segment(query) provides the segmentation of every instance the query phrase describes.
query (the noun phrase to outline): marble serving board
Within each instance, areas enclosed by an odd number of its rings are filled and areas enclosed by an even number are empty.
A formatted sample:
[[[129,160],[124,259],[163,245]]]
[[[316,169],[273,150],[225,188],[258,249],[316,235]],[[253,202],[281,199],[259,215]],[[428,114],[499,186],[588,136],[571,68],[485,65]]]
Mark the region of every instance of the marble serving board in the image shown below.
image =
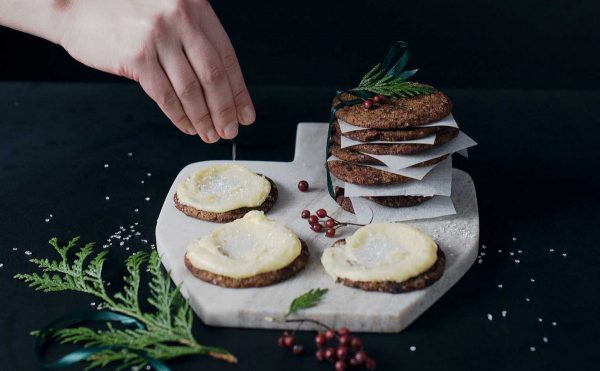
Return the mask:
[[[197,220],[185,215],[175,208],[173,198],[177,185],[196,170],[204,166],[229,161],[207,161],[190,164],[181,170],[168,192],[157,223],[156,233],[157,247],[165,267],[176,284],[182,283],[182,293],[190,299],[191,306],[205,324],[218,326],[260,328],[295,328],[294,324],[282,323],[282,318],[294,298],[312,288],[329,288],[328,292],[319,305],[300,314],[322,321],[336,327],[345,326],[354,331],[375,332],[400,332],[434,303],[460,279],[474,262],[478,253],[479,221],[475,189],[471,177],[463,171],[453,169],[452,198],[458,211],[456,215],[412,222],[408,223],[430,234],[447,254],[445,273],[439,281],[426,289],[404,294],[392,294],[362,291],[337,284],[326,274],[320,262],[321,252],[339,238],[345,238],[352,234],[356,227],[341,228],[335,239],[328,238],[322,233],[317,234],[310,230],[306,220],[300,218],[301,210],[306,209],[313,211],[323,207],[337,220],[354,221],[354,215],[344,211],[329,197],[326,187],[325,164],[325,143],[327,135],[327,123],[302,123],[298,124],[294,162],[236,161],[256,172],[267,175],[278,185],[279,197],[268,217],[289,227],[309,245],[310,261],[305,269],[286,281],[265,288],[230,289],[212,285],[196,279],[183,264],[186,247],[190,241],[206,234],[220,224]],[[297,182],[303,179],[310,183],[310,191],[303,193],[298,191]]]

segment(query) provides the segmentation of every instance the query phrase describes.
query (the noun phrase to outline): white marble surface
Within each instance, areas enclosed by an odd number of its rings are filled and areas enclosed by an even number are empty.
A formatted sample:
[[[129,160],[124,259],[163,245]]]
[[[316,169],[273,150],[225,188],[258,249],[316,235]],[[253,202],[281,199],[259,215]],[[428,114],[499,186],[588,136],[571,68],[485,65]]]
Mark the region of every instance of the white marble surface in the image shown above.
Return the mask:
[[[455,284],[473,264],[477,255],[479,232],[478,211],[474,185],[469,175],[459,169],[453,172],[452,196],[457,210],[457,215],[413,222],[408,222],[432,235],[445,252],[447,258],[445,275],[428,289],[405,294],[392,294],[369,292],[348,288],[333,282],[320,265],[320,256],[323,250],[335,240],[310,231],[306,220],[299,218],[303,209],[315,210],[322,207],[339,220],[354,221],[354,216],[340,209],[327,193],[324,167],[327,124],[310,123],[298,125],[295,160],[289,163],[275,162],[237,161],[253,170],[269,176],[279,187],[279,199],[267,216],[292,228],[308,244],[311,255],[309,263],[305,269],[287,281],[263,288],[243,289],[226,289],[200,281],[187,271],[183,263],[183,258],[188,242],[205,234],[218,225],[188,217],[174,207],[173,196],[177,184],[201,166],[225,161],[209,161],[190,164],[181,171],[168,192],[158,220],[156,231],[157,246],[164,265],[176,283],[182,283],[182,291],[189,297],[193,309],[206,324],[219,326],[261,328],[291,328],[295,326],[276,321],[282,317],[292,299],[310,289],[318,287],[330,289],[320,305],[301,314],[323,321],[334,326],[346,326],[354,331],[377,332],[398,332],[404,329]],[[302,193],[297,190],[297,184],[302,178],[310,183],[310,192]],[[349,236],[355,229],[348,227],[340,230],[336,239]],[[276,318],[273,322],[265,321],[265,317]]]

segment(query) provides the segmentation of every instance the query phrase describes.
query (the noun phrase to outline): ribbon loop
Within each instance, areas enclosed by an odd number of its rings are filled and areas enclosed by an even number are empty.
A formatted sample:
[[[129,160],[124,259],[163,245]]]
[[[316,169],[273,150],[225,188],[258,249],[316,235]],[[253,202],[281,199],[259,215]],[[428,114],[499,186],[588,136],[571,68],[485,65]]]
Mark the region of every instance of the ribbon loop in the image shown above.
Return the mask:
[[[124,350],[135,353],[157,371],[170,371],[169,367],[159,360],[151,357],[143,352],[123,346],[101,346],[84,348],[74,351],[63,356],[56,361],[47,364],[44,360],[43,352],[48,343],[52,340],[58,329],[75,326],[82,323],[91,322],[118,322],[124,325],[129,326],[133,325],[139,329],[146,329],[143,323],[130,316],[106,310],[99,311],[91,311],[77,312],[60,318],[52,322],[39,332],[35,344],[35,353],[38,360],[44,368],[51,369],[56,369],[68,367],[87,359],[97,353],[107,350],[111,350],[115,351]]]

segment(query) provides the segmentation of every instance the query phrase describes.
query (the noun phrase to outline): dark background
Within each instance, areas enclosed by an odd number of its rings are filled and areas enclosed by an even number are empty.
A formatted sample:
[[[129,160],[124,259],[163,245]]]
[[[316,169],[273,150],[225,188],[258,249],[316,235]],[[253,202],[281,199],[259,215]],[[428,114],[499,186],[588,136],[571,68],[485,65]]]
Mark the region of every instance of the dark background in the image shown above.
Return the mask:
[[[416,79],[443,87],[492,88],[590,88],[600,85],[598,53],[600,2],[589,0],[554,0],[394,1],[390,0],[368,1],[238,1],[212,1],[236,49],[249,85],[305,85],[336,86],[356,83],[364,73],[382,57],[393,40],[408,41],[412,54],[410,66],[422,68]],[[120,80],[81,65],[73,60],[59,47],[27,35],[0,28],[0,80]]]

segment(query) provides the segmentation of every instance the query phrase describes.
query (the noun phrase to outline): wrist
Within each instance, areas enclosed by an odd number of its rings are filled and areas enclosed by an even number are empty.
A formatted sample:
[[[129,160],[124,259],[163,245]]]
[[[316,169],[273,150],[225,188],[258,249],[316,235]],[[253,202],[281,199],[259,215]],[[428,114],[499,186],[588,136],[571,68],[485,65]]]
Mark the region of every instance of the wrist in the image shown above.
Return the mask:
[[[74,1],[70,0],[0,0],[0,24],[14,29],[40,37],[59,45],[70,22],[71,16],[70,16]]]

